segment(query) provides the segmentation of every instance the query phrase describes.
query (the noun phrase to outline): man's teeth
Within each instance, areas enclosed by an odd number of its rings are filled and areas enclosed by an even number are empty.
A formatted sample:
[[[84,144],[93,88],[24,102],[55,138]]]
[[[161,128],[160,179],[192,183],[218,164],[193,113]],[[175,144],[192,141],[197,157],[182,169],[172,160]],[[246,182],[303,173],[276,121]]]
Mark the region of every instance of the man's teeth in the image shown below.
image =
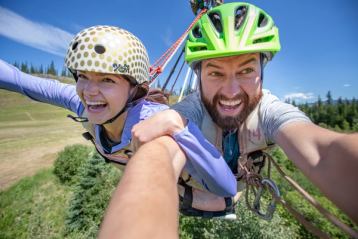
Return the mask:
[[[107,103],[94,101],[93,102],[91,101],[86,101],[86,104],[89,106],[103,105]]]
[[[239,100],[232,101],[228,100],[220,100],[220,104],[226,106],[235,106],[240,104],[242,102]]]

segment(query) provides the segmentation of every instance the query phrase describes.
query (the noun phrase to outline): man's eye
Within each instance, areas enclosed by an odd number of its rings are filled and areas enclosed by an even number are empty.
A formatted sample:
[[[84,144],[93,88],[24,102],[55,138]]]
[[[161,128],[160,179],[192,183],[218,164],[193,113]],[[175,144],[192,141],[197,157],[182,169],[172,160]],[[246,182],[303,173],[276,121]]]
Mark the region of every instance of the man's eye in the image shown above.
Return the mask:
[[[211,72],[210,71],[209,76],[219,77],[217,76],[221,76],[223,75],[219,72]]]
[[[102,81],[108,83],[115,83],[115,81],[110,78],[103,78]]]
[[[239,73],[242,74],[248,74],[253,72],[254,70],[251,68],[247,68],[243,70]]]

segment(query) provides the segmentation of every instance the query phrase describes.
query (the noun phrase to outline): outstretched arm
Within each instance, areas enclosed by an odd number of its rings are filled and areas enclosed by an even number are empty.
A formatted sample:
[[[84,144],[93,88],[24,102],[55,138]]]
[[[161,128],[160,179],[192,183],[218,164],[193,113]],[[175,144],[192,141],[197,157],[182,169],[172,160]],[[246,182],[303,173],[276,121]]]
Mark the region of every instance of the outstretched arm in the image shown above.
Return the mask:
[[[236,179],[220,153],[210,142],[206,140],[197,126],[190,122],[186,126],[186,120],[180,116],[181,115],[174,110],[167,110],[160,112],[150,118],[139,123],[132,128],[132,140],[134,145],[144,143],[163,135],[170,135],[185,153],[188,159],[185,167],[194,179],[199,182],[209,191],[219,196],[226,197],[235,195],[237,191],[237,184]]]
[[[299,122],[294,122],[283,126],[278,132],[274,140],[280,145],[287,155],[320,190],[339,207],[357,223],[358,221],[358,189],[357,185],[358,179],[358,134],[343,134],[334,132],[317,126],[311,123]]]
[[[34,100],[62,107],[72,111],[79,115],[82,113],[83,109],[82,105],[78,96],[74,85],[66,84],[60,82],[55,80],[49,79],[45,79],[27,74],[22,72],[15,67],[1,60],[0,61],[0,88],[19,93],[25,95]]]
[[[140,147],[136,153],[127,164],[125,172],[116,190],[113,195],[100,230],[99,238],[178,238],[178,194],[176,184],[178,179],[175,175],[173,165],[178,163],[182,166],[185,161],[185,157],[175,142],[169,137],[160,137]]]

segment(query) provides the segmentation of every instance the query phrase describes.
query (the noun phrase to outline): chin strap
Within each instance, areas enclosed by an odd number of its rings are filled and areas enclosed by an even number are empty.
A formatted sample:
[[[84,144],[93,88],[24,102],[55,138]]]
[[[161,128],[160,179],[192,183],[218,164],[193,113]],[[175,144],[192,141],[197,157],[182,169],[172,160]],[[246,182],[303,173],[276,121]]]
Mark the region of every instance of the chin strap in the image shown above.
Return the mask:
[[[109,124],[113,122],[119,117],[131,106],[137,101],[137,99],[133,101],[137,93],[139,85],[136,85],[133,92],[130,96],[126,102],[125,106],[113,117],[105,122],[100,125],[102,125]]]
[[[78,117],[68,114],[67,117],[70,118],[76,122],[82,123],[84,122],[88,122],[88,118],[84,117]]]

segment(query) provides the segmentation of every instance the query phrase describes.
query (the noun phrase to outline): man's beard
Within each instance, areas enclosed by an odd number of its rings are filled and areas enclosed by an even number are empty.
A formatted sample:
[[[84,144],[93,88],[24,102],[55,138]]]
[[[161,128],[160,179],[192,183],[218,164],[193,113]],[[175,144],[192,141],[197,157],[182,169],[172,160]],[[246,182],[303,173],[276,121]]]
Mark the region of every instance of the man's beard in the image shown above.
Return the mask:
[[[202,101],[206,109],[210,115],[212,119],[218,126],[224,130],[233,130],[239,128],[241,124],[245,121],[248,116],[255,108],[259,102],[262,96],[262,92],[257,96],[250,101],[249,97],[246,93],[242,91],[242,92],[234,97],[235,98],[230,99],[219,93],[215,94],[215,95],[211,103],[206,97],[205,99],[204,95],[202,91],[201,94]],[[222,116],[219,112],[217,108],[220,100],[229,100],[234,101],[239,100],[243,106],[242,110],[235,116]]]

